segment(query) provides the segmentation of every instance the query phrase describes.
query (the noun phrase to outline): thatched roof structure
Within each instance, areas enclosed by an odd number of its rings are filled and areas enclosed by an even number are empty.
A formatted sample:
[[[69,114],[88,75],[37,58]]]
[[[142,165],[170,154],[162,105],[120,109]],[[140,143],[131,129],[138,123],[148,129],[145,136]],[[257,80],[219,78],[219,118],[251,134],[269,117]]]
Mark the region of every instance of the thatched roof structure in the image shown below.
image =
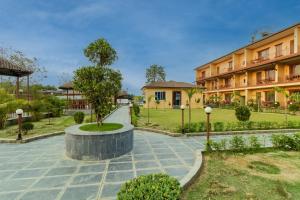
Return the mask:
[[[0,57],[0,75],[10,76],[19,77],[27,76],[33,73],[33,70],[31,69],[25,68],[17,65],[13,63],[2,57]]]

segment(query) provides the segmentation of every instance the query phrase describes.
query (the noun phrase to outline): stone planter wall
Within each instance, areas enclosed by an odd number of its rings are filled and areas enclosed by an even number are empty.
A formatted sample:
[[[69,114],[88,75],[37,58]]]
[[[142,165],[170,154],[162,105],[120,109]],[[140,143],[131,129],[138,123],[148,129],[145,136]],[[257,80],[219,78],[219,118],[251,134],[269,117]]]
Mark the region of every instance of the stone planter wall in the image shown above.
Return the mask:
[[[93,132],[83,131],[79,129],[80,125],[71,126],[65,130],[66,155],[71,158],[81,160],[101,160],[114,158],[125,154],[129,152],[133,149],[133,126],[129,124],[123,124],[123,128],[113,131],[97,132]]]

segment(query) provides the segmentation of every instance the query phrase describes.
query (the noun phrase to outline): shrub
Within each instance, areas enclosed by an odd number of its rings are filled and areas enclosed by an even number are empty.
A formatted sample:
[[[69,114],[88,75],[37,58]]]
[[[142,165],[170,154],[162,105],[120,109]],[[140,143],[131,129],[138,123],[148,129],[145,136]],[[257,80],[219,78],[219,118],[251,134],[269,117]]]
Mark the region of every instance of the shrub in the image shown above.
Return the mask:
[[[38,121],[42,118],[42,114],[41,113],[44,108],[44,104],[40,101],[36,100],[34,102],[33,100],[29,106],[29,108],[31,112],[32,117],[32,121]]]
[[[180,198],[181,190],[180,185],[177,179],[169,176],[165,174],[152,174],[140,176],[127,182],[123,184],[117,196],[118,200],[140,200],[144,199],[151,200],[179,200]]]
[[[271,139],[273,146],[273,147],[288,150],[300,150],[300,143],[299,145],[300,138],[300,134],[298,133],[293,135],[279,134],[273,134],[271,138]]]
[[[251,114],[250,109],[246,106],[238,106],[237,108],[236,106],[235,112],[236,118],[240,121],[248,121],[250,118]]]
[[[226,141],[226,139],[222,139],[218,142],[216,141],[210,141],[211,146],[213,150],[219,151],[222,150],[226,150],[227,139]]]
[[[136,116],[139,116],[140,114],[140,107],[138,106],[139,105],[134,103],[133,106],[133,111]]]
[[[257,149],[261,147],[261,143],[259,142],[258,137],[253,135],[254,136],[251,136],[248,138],[249,142],[249,147],[253,149]]]
[[[187,131],[191,133],[193,132],[197,132],[198,128],[198,124],[196,123],[190,123],[190,128],[188,122],[187,125],[186,123],[184,129],[185,127],[185,131]]]
[[[224,129],[224,123],[222,122],[215,122],[213,123],[214,129],[214,131],[223,131]]]
[[[24,133],[25,136],[28,132],[28,131],[33,130],[34,126],[34,124],[30,122],[25,122],[24,124],[23,122],[21,129],[22,127],[22,130]]]
[[[83,112],[76,112],[74,115],[74,121],[78,124],[79,124],[83,123],[85,115]]]
[[[243,151],[245,148],[246,147],[244,138],[242,137],[244,136],[233,136],[230,141],[230,145],[231,149],[232,149],[236,151]]]
[[[7,109],[4,107],[0,107],[0,129],[6,128],[5,127],[5,126],[7,118]]]
[[[294,112],[299,111],[299,104],[295,103],[292,104],[291,103],[288,107],[288,110],[293,113],[296,113]]]
[[[206,131],[206,123],[205,122],[202,122],[198,123],[198,131],[200,132],[202,132]]]
[[[133,113],[131,119],[132,126],[133,124],[136,128],[138,125],[138,117]]]

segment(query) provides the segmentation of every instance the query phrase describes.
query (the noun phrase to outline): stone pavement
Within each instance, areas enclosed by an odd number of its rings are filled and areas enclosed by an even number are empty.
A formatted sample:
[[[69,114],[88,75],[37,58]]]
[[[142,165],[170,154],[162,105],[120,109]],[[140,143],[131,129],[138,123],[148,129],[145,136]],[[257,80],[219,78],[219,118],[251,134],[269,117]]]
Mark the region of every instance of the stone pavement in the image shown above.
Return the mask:
[[[174,137],[141,131],[134,131],[134,150],[130,153],[119,158],[109,160],[93,162],[72,160],[65,156],[65,151],[64,136],[57,136],[28,143],[22,144],[0,144],[0,200],[82,200],[115,199],[121,185],[128,180],[143,174],[156,173],[160,172],[168,174],[175,177],[180,181],[189,172],[195,161],[195,150],[199,149],[203,151],[205,144],[205,137]],[[128,122],[128,107],[122,107],[110,116],[106,121],[115,122]],[[262,135],[259,138],[267,144],[269,144],[268,136]],[[229,136],[215,136],[211,138],[218,140]]]

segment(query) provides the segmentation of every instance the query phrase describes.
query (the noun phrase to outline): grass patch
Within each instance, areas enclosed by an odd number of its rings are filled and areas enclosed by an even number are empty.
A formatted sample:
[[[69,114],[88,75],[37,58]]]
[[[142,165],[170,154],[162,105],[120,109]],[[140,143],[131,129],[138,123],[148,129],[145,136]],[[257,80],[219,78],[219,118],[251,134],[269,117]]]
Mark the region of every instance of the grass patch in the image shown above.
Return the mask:
[[[32,122],[34,125],[34,129],[29,131],[25,136],[23,133],[23,138],[26,138],[38,135],[46,134],[55,132],[59,131],[63,131],[67,127],[75,124],[73,117],[74,116],[64,116],[60,117],[50,118],[50,125],[49,123],[49,119],[43,119],[37,122]],[[8,138],[15,139],[18,133],[18,125],[12,125],[0,130],[0,138]]]
[[[103,123],[102,126],[98,126],[97,124],[89,124],[80,126],[80,130],[93,132],[104,131],[111,131],[120,129],[124,126],[122,124],[114,123]]]
[[[295,157],[299,157],[299,152],[284,152],[290,156],[283,161],[281,157],[283,151],[274,151],[272,152],[249,154],[216,153],[205,154],[202,173],[188,189],[184,191],[182,198],[183,200],[214,199],[220,200],[243,199],[277,200],[292,199],[300,199],[300,169],[296,166],[300,163],[300,159],[295,160]],[[267,168],[267,172],[272,168],[271,172],[274,172],[273,166],[276,166],[279,170],[275,169],[276,173],[264,173],[248,168],[251,163],[261,167]],[[273,156],[278,153],[281,156]]]
[[[247,166],[251,169],[256,170],[256,171],[265,173],[270,174],[280,174],[280,170],[277,166],[270,164],[260,161],[253,161]]]
[[[158,129],[165,130],[175,131],[176,128],[181,125],[181,109],[150,109],[150,124],[147,125],[147,109],[141,107],[141,112],[138,123],[139,126],[145,126]],[[212,123],[217,122],[225,122],[223,123],[232,122],[236,122],[238,121],[235,116],[235,112],[234,110],[214,108],[211,115],[211,119]],[[274,113],[251,112],[250,121],[260,122],[261,121],[266,121],[273,122],[282,123],[283,119],[285,119],[285,114]],[[191,122],[193,123],[195,122],[206,121],[206,115],[203,109],[192,109],[191,116]],[[288,120],[296,122],[296,121],[300,121],[300,116],[294,115],[288,115]],[[185,122],[188,122],[188,111],[186,108],[184,115]]]

